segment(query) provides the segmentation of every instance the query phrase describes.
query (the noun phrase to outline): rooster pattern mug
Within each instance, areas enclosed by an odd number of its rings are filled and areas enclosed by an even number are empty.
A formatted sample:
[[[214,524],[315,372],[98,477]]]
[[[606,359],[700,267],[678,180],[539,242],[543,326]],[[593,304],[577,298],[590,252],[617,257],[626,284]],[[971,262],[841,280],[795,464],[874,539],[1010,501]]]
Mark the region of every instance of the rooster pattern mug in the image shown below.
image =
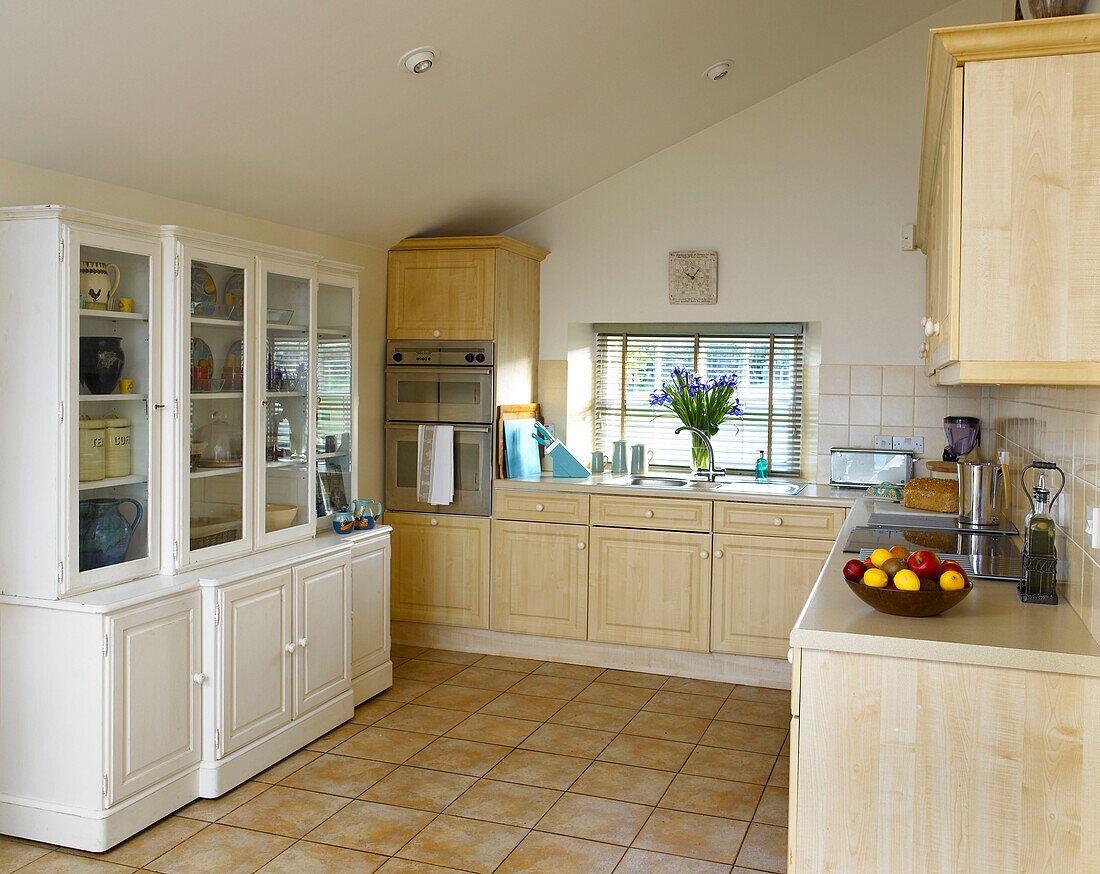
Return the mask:
[[[82,309],[109,310],[111,298],[117,289],[120,281],[120,270],[115,264],[91,261],[80,261],[80,305]],[[111,270],[114,277],[112,283]]]

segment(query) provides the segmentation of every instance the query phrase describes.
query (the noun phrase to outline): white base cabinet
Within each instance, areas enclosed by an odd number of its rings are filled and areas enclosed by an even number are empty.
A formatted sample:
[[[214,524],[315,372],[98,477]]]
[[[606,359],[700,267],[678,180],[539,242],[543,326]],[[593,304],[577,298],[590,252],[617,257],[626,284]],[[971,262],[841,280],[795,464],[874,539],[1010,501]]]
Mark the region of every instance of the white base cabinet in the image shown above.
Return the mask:
[[[351,621],[350,670],[354,701],[356,705],[392,685],[390,613],[390,568],[391,546],[388,538],[353,546],[351,556]]]

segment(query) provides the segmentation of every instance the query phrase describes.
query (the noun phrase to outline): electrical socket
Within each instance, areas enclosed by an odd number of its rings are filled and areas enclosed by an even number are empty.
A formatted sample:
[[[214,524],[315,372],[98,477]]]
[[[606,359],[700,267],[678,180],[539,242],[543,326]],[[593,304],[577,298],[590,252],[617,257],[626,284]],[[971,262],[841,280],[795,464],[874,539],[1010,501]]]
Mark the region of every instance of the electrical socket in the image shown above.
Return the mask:
[[[1091,549],[1095,550],[1100,549],[1100,507],[1089,507],[1087,510],[1085,531],[1088,536],[1088,541]]]
[[[892,443],[892,449],[896,451],[911,451],[918,455],[923,455],[924,449],[924,442],[923,437],[894,437]]]
[[[873,448],[880,450],[889,450],[893,448],[893,438],[888,435],[876,435],[874,438]]]

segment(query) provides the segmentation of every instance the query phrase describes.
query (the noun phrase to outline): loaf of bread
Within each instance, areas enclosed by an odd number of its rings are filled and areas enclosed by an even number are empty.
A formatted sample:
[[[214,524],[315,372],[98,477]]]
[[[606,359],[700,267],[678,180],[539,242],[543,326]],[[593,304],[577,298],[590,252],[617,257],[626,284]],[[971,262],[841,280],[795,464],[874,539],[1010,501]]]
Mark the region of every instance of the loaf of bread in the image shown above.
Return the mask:
[[[959,509],[959,485],[957,480],[923,477],[910,480],[905,486],[903,498],[903,505],[908,508],[948,513],[957,513]]]

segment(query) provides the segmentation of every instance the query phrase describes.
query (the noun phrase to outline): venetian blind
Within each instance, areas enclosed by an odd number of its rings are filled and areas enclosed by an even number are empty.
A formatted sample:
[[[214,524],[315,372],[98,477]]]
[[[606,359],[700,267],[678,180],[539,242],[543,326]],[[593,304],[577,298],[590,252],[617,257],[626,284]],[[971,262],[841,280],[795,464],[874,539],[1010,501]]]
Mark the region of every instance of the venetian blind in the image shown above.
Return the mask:
[[[325,436],[335,436],[338,447],[341,443],[343,433],[351,431],[351,341],[347,338],[321,338],[318,343],[317,356],[318,378],[318,406],[317,439],[319,446],[323,446]]]
[[[771,325],[701,326],[698,333],[668,333],[633,330],[628,326],[598,326],[596,335],[594,445],[610,457],[613,440],[624,439],[630,444],[641,442],[654,452],[651,464],[662,467],[691,468],[691,435],[674,433],[681,423],[667,408],[650,406],[650,395],[661,388],[675,366],[693,369],[705,380],[732,371],[741,379],[737,393],[745,412],[741,419],[728,419],[713,439],[717,465],[736,472],[752,472],[760,449],[765,451],[773,474],[800,475],[802,429],[803,331],[802,325]]]

